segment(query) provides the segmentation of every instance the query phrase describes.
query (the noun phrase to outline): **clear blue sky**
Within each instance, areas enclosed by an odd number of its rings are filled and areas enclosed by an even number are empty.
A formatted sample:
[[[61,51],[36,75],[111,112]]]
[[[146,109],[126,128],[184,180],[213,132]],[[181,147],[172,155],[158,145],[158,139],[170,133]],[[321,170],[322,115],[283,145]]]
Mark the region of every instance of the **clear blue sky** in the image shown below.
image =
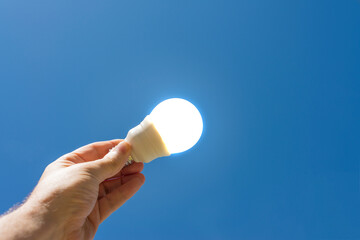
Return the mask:
[[[136,125],[161,101],[170,97],[180,97],[192,101],[202,113],[205,126],[201,141],[188,152],[157,160],[145,166],[146,183],[136,196],[108,219],[99,229],[97,239],[360,239],[360,188],[359,184],[360,132],[360,0],[319,0],[279,1],[254,0],[228,1],[221,0],[153,1],[81,1],[60,0],[56,1],[1,0],[0,5],[0,148],[1,157],[0,192],[0,211],[4,212],[14,204],[23,200],[32,190],[46,165],[62,155],[90,142],[125,137],[128,130]]]

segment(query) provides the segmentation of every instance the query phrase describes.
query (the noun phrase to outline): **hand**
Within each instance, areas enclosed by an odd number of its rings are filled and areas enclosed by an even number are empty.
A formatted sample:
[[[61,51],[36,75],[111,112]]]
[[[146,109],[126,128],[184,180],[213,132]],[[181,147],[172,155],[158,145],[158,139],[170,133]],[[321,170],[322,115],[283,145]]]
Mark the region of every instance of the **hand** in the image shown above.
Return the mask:
[[[130,153],[130,145],[120,140],[105,141],[87,145],[61,157],[46,168],[38,184],[26,202],[19,208],[13,212],[0,218],[0,235],[6,239],[92,239],[100,223],[104,221],[108,216],[122,205],[138,191],[145,181],[144,175],[139,172],[143,170],[143,163],[134,163],[128,166],[124,167]]]

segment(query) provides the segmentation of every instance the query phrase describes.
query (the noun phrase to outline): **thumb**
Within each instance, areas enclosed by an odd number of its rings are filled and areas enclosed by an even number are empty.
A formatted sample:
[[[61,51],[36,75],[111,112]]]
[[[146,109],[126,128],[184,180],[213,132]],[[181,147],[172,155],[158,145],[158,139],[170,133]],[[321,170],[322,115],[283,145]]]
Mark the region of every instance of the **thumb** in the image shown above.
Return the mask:
[[[111,150],[101,159],[90,162],[88,162],[88,166],[91,173],[98,178],[101,182],[108,178],[112,177],[113,176],[120,171],[128,160],[131,150],[130,152],[131,147],[129,143],[123,141],[120,143]]]

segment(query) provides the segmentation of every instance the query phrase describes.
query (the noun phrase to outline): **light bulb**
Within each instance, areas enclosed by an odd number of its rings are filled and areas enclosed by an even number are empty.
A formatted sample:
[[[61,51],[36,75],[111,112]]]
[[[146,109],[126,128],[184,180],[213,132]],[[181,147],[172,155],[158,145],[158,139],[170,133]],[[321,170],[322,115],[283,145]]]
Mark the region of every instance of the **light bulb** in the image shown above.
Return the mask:
[[[132,151],[131,156],[134,161],[139,162],[149,162],[156,158],[185,151],[191,148],[197,143],[201,136],[203,128],[203,123],[201,115],[195,106],[191,103],[183,99],[177,98],[172,98],[164,101],[157,105],[149,115],[136,127],[130,130],[125,140],[132,145]]]

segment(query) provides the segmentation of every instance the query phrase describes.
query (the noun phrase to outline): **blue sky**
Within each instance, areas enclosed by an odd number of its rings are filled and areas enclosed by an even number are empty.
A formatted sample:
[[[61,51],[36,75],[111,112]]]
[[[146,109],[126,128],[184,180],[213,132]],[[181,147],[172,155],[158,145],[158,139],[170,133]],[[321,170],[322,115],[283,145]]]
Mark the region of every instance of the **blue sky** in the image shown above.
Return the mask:
[[[0,211],[4,212],[14,204],[23,200],[35,186],[45,166],[62,155],[90,142],[125,137],[128,130],[136,125],[162,100],[172,97],[186,98],[198,107],[204,119],[204,130],[202,138],[194,148],[184,153],[157,160],[145,166],[146,183],[139,192],[100,227],[95,239],[360,239],[360,190],[359,181],[360,111],[360,0],[279,1],[251,0],[235,1],[212,0],[170,1],[90,1],[18,1],[2,0],[0,4],[0,158],[2,170],[0,176]]]

